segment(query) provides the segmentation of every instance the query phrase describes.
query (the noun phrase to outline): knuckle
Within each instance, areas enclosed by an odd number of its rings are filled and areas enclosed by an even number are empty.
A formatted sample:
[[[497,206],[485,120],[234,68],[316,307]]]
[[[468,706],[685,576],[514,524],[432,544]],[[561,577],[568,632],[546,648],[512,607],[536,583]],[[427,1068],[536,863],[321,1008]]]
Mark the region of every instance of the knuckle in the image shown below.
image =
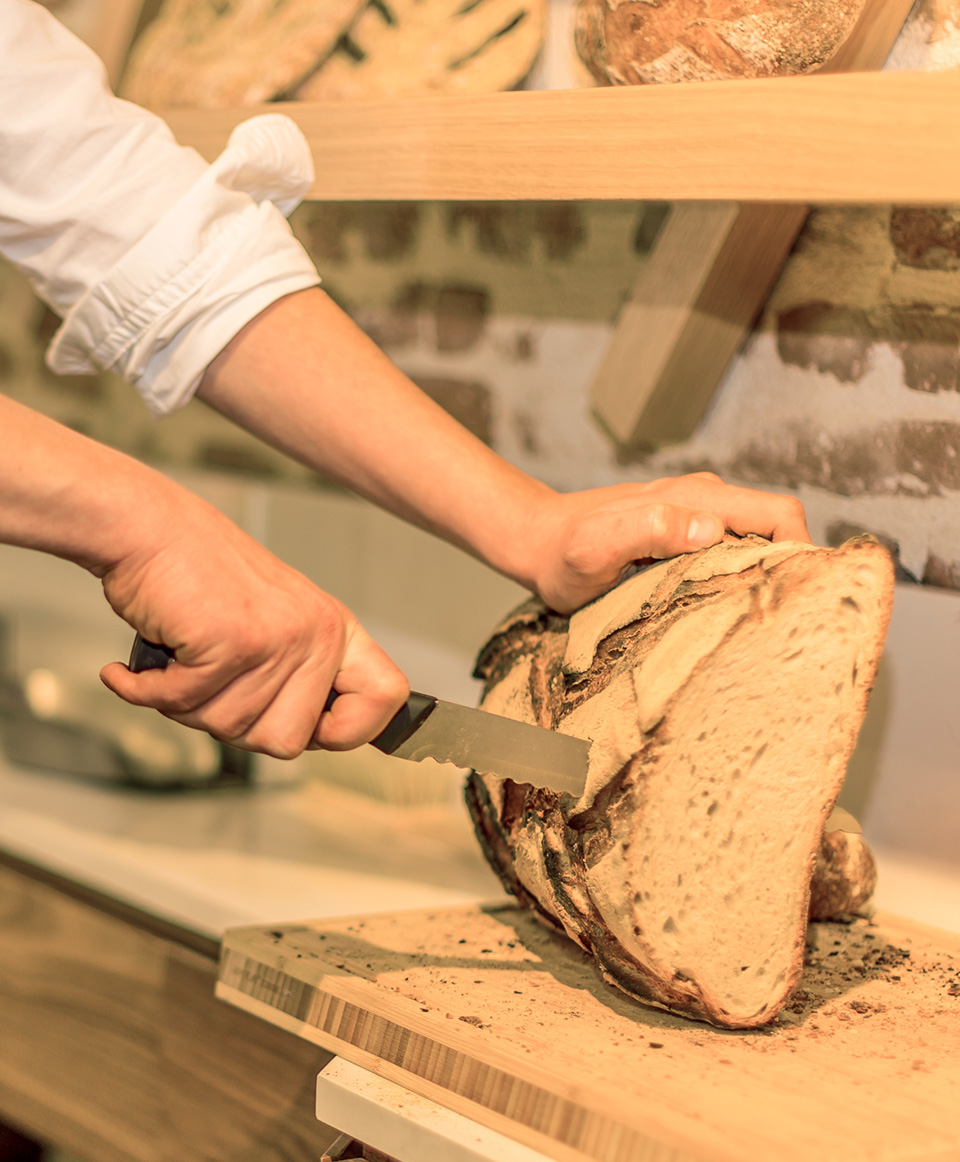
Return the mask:
[[[805,509],[802,501],[797,496],[789,495],[782,498],[786,509],[791,516],[795,518],[801,519],[805,517]]]
[[[380,700],[389,706],[396,707],[405,702],[411,692],[409,683],[402,673],[398,672],[394,674],[383,675],[378,682],[377,694]]]
[[[672,524],[673,510],[669,505],[658,503],[649,506],[647,513],[647,525],[650,536],[655,540],[661,540],[669,534]]]
[[[298,738],[277,736],[258,738],[252,732],[247,738],[247,744],[251,749],[279,760],[290,761],[300,756],[303,752],[309,739],[303,740]]]

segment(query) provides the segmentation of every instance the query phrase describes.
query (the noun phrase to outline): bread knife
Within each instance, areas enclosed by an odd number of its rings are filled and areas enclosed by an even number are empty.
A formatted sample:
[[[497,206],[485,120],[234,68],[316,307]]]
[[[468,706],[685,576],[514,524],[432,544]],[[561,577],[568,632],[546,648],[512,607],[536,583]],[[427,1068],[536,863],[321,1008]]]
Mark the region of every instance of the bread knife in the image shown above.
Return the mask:
[[[405,704],[370,745],[386,754],[413,761],[430,758],[526,784],[580,797],[585,789],[590,741],[442,700],[426,694],[411,692]],[[128,665],[133,672],[166,667],[175,655],[167,647],[146,641],[137,633]],[[328,711],[339,694],[331,690],[324,707]]]

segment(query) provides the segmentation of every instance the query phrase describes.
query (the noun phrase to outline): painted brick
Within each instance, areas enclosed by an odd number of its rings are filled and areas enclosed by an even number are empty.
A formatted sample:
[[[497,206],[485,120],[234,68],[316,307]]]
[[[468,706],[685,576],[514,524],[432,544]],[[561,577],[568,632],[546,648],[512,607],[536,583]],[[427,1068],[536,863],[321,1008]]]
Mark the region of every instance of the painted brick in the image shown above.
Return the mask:
[[[425,312],[433,316],[435,331],[436,351],[449,353],[470,350],[481,337],[490,308],[488,291],[480,287],[450,282],[439,283],[413,282],[402,288],[396,300],[397,315],[406,314],[413,318]]]
[[[923,583],[945,588],[960,589],[960,561],[947,561],[932,552],[927,559],[922,578]]]
[[[60,317],[47,306],[38,301],[33,326],[33,333],[38,342],[45,346],[50,342],[61,323]]]
[[[241,474],[259,478],[271,478],[278,475],[278,468],[267,456],[257,448],[226,441],[207,441],[200,445],[196,453],[196,460],[200,466],[218,471]]]
[[[59,393],[95,403],[102,401],[106,398],[106,393],[101,377],[97,375],[88,374],[68,375],[56,375],[42,365],[41,374],[44,383]]]
[[[960,391],[960,351],[955,344],[922,341],[904,344],[901,351],[906,385],[915,390],[926,392]]]
[[[350,235],[359,235],[365,255],[373,261],[396,262],[409,255],[416,245],[420,220],[420,207],[415,203],[317,203],[306,210],[305,245],[321,267],[325,262],[344,263],[350,256]]]
[[[538,431],[538,427],[535,417],[528,413],[523,411],[515,413],[513,421],[519,443],[525,452],[530,455],[539,455],[542,449]]]
[[[473,227],[477,250],[483,253],[520,261],[531,256],[533,239],[538,239],[544,245],[546,257],[553,260],[568,258],[585,243],[586,231],[578,205],[558,202],[554,203],[462,203],[450,205],[446,211],[447,229],[449,236],[456,237],[465,229]]]
[[[621,456],[588,419],[590,375],[608,340],[610,326],[646,260],[670,209],[666,204],[464,203],[307,203],[294,216],[294,227],[317,261],[327,291],[445,407],[479,436],[558,488],[579,488],[705,467],[756,486],[793,487],[810,503],[817,535],[835,539],[870,528],[927,583],[960,589],[960,501],[952,496],[960,484],[960,209],[822,206],[813,210],[768,304],[763,326],[735,363],[694,439],[656,454]],[[106,376],[74,384],[52,380],[40,355],[60,321],[34,301],[25,281],[0,265],[0,375],[11,394],[94,436],[157,461],[314,484],[312,475],[197,405],[156,424],[133,393]],[[960,0],[920,0],[892,57],[896,67],[931,68],[960,66]]]
[[[866,311],[819,301],[798,304],[779,313],[776,320],[778,353],[785,364],[832,373],[842,383],[858,382],[868,368],[873,329]]]
[[[670,212],[671,204],[666,202],[650,202],[644,204],[641,208],[633,240],[633,248],[636,253],[646,255],[651,251]]]
[[[795,432],[789,444],[751,445],[736,454],[727,467],[727,472],[744,480],[793,488],[809,484],[843,496],[879,495],[929,496],[960,489],[960,424],[944,421],[920,421],[910,420],[840,436],[833,435],[827,426],[811,427]]]
[[[778,354],[785,364],[832,374],[842,383],[857,383],[871,367],[871,350],[878,341],[889,344],[902,358],[906,385],[915,390],[927,392],[960,390],[960,311],[928,303],[918,303],[907,306],[881,306],[870,310],[816,300],[795,305],[780,311],[776,318]]]
[[[379,347],[386,351],[396,351],[416,342],[419,331],[417,313],[401,306],[394,305],[380,310],[360,307],[350,311],[352,318]]]
[[[960,271],[960,209],[917,207],[893,207],[890,219],[890,235],[897,261],[906,266],[923,270]]]
[[[868,533],[881,543],[888,550],[894,565],[897,580],[915,582],[919,579],[902,565],[900,545],[897,540],[883,533],[846,520],[839,520],[830,524],[826,531],[826,543],[832,547],[838,547],[851,538]]]

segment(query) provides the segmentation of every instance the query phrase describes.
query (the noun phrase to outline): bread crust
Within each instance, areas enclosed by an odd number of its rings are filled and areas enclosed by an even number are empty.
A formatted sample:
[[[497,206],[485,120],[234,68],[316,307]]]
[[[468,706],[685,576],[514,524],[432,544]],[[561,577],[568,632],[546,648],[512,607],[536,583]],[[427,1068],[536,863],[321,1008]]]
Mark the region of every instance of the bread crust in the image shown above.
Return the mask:
[[[481,845],[508,892],[593,954],[607,979],[636,997],[722,1026],[748,1028],[773,1020],[800,976],[811,883],[827,817],[833,806],[857,735],[881,650],[892,601],[893,573],[886,550],[870,538],[859,538],[836,551],[746,538],[658,565],[568,620],[529,600],[500,625],[479,657],[476,674],[485,681],[483,705],[492,711],[593,740],[587,791],[581,800],[472,773],[466,799]],[[723,758],[754,738],[770,715],[791,714],[799,692],[811,686],[828,710],[809,728],[793,723],[775,761],[769,753],[748,772]],[[818,910],[849,912],[867,885],[863,860],[854,892],[847,849],[831,840],[822,862],[834,886],[819,895]],[[762,658],[768,640],[778,649],[822,607],[830,610],[810,639],[830,643],[825,669],[812,646],[800,661]],[[736,925],[724,914],[725,876],[747,900],[755,893],[759,917],[754,924],[743,901]],[[750,946],[750,970],[772,978],[740,981],[720,966]],[[739,813],[750,823],[744,834],[730,824],[736,859],[724,852],[720,822]],[[766,899],[764,878],[783,868],[782,904]],[[697,716],[718,718],[713,744],[697,743]],[[720,688],[728,705],[740,707],[740,724],[714,712]],[[676,892],[664,887],[672,866],[687,883]],[[696,917],[701,932],[684,936],[685,911]],[[785,694],[765,688],[782,671]],[[676,815],[690,799],[690,826]],[[841,693],[831,693],[846,673],[853,676]],[[663,897],[670,897],[669,916],[656,909]],[[773,851],[786,835],[788,856]],[[816,681],[831,683],[819,695]]]
[[[864,6],[864,0],[577,0],[574,35],[577,52],[594,77],[603,84],[618,85],[805,74],[821,66],[832,57],[853,28]]]
[[[811,880],[809,915],[810,922],[833,921],[848,919],[860,913],[873,895],[878,878],[876,861],[868,844],[862,835],[838,830],[824,833]]]

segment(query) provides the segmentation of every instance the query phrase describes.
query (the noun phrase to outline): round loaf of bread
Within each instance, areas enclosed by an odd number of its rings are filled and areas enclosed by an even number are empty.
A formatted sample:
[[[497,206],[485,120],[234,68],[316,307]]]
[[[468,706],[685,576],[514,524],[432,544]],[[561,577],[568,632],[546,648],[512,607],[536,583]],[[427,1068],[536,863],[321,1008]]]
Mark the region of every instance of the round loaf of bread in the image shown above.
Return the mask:
[[[595,956],[606,979],[638,998],[726,1027],[751,1028],[774,1019],[800,977],[815,867],[819,859],[825,890],[817,893],[817,914],[854,911],[873,887],[860,838],[832,832],[824,836],[866,708],[892,606],[893,570],[887,551],[872,538],[858,538],[835,550],[750,537],[656,564],[567,619],[530,600],[499,628],[479,659],[477,675],[485,680],[484,709],[592,741],[586,789],[580,799],[475,773],[467,781],[467,801],[481,845],[508,891]]]
[[[613,85],[691,81],[744,77],[762,77],[809,73],[826,63],[840,47],[859,17],[866,0],[578,0],[575,12],[575,45],[584,64],[601,83]]]
[[[483,4],[449,0],[248,0],[226,4],[219,0],[164,0],[158,14],[135,43],[123,80],[122,96],[152,109],[191,106],[207,108],[288,100],[370,100],[446,94],[472,95],[514,88],[529,73],[542,45],[547,0],[484,0]]]

